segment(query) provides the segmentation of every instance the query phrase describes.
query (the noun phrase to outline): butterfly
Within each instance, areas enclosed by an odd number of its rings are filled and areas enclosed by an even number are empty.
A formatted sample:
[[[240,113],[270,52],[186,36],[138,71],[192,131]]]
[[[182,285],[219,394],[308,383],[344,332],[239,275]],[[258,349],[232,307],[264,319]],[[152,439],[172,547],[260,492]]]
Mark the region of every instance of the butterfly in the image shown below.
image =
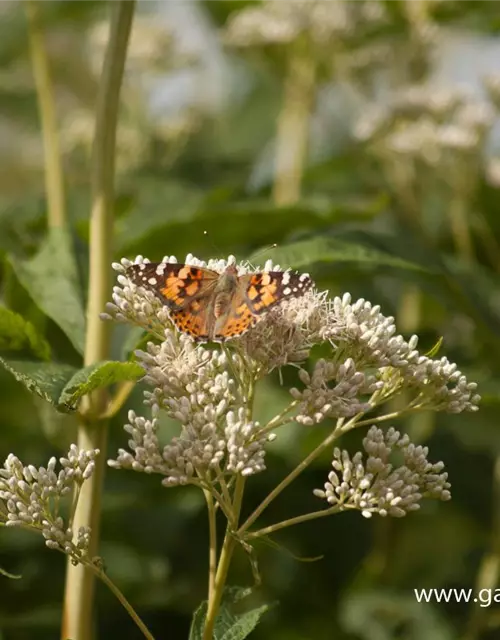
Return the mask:
[[[195,341],[202,342],[212,341],[221,342],[240,336],[257,323],[266,312],[285,299],[300,296],[314,285],[308,274],[302,274],[285,271],[258,272],[239,276],[235,265],[230,263],[222,273],[205,268],[185,264],[163,263],[132,264],[126,271],[126,275],[132,283],[153,293],[169,310],[171,319],[178,330],[192,337]]]

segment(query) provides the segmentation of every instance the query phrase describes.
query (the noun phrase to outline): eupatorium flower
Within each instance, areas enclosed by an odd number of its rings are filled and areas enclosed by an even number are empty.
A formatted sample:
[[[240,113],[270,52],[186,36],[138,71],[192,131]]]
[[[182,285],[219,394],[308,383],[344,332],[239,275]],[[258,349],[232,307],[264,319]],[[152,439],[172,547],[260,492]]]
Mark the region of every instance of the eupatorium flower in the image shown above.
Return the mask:
[[[64,520],[59,514],[60,499],[79,489],[86,480],[92,475],[99,450],[80,451],[75,444],[71,446],[67,456],[59,459],[61,469],[56,471],[57,460],[53,456],[45,467],[37,468],[30,464],[25,466],[13,453],[9,455],[0,471],[0,521],[9,527],[18,526],[41,531],[49,548],[58,550],[70,555],[74,563],[86,558],[91,534],[89,527],[81,527],[75,532],[70,522],[66,524]]]
[[[380,308],[363,299],[353,302],[349,294],[329,300],[327,293],[310,289],[273,307],[252,329],[223,345],[198,344],[176,329],[158,295],[128,280],[127,267],[149,262],[139,255],[134,263],[125,259],[114,267],[118,273],[118,283],[103,318],[132,323],[146,329],[154,339],[135,355],[145,371],[145,403],[152,410],[150,419],[131,412],[125,429],[129,435],[128,450],[120,449],[116,460],[109,460],[110,466],[163,475],[164,486],[192,483],[221,493],[234,476],[248,476],[264,470],[267,442],[278,435],[273,432],[292,421],[309,426],[330,422],[334,438],[355,425],[362,417],[404,389],[408,395],[408,410],[428,409],[452,412],[475,411],[479,400],[475,386],[446,358],[434,359],[417,351],[417,335],[407,340],[397,333],[394,318],[383,315]],[[316,493],[334,505],[360,509],[366,514],[401,515],[416,508],[422,496],[449,497],[446,475],[441,473],[442,465],[426,463],[427,450],[414,446],[392,429],[385,434],[373,426],[365,440],[366,463],[360,453],[351,459],[348,453],[335,451],[334,469],[324,490]],[[290,389],[291,401],[266,424],[259,424],[253,414],[253,399],[260,379],[273,370],[291,364],[298,369],[299,385]],[[234,257],[203,262],[188,254],[184,264],[207,268],[222,274],[231,264],[239,276],[257,271],[279,271],[280,267],[267,262],[263,270],[235,261]],[[159,443],[157,418],[162,412],[179,422],[179,434],[166,444]],[[315,345],[323,344],[323,357],[308,368],[305,363]],[[405,464],[393,469],[389,457],[393,449],[403,452]],[[175,257],[165,257],[163,263],[176,263]]]
[[[445,500],[451,499],[447,473],[442,472],[445,465],[441,462],[434,464],[427,461],[428,448],[411,444],[408,435],[401,436],[393,427],[385,433],[379,428],[372,426],[363,441],[366,459],[360,451],[351,458],[348,452],[335,448],[331,471],[323,490],[317,489],[313,492],[317,497],[324,498],[331,506],[337,506],[341,509],[359,509],[365,517],[371,517],[374,512],[384,516],[390,515],[401,517],[412,511],[419,509],[421,497],[430,497]],[[391,456],[396,450],[403,454],[403,462],[399,465],[392,463]]]

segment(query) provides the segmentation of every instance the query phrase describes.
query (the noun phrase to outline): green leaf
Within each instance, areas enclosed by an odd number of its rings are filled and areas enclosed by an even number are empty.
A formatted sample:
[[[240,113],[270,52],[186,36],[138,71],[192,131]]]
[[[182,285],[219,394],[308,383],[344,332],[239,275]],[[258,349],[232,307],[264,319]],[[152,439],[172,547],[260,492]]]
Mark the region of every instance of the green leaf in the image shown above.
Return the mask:
[[[127,381],[135,381],[144,376],[144,368],[137,363],[131,362],[105,361],[95,364],[77,371],[67,383],[63,390],[59,399],[59,404],[73,408],[81,397],[99,388],[105,387],[118,382]]]
[[[425,355],[430,358],[435,358],[440,350],[443,343],[443,337],[441,336],[438,340]]]
[[[0,356],[0,363],[7,370],[30,391],[36,394],[54,406],[61,411],[66,411],[70,408],[60,403],[61,394],[67,383],[74,375],[77,369],[70,365],[51,362],[45,362],[21,360],[13,360]]]
[[[331,237],[314,237],[314,238],[293,243],[257,254],[258,263],[262,263],[267,259],[272,259],[274,263],[278,263],[284,267],[300,268],[319,262],[344,262],[369,263],[381,266],[388,266],[430,273],[428,269],[421,265],[406,260],[377,249]],[[253,261],[252,255],[248,260]]]
[[[0,307],[0,351],[20,351],[27,350],[37,357],[43,360],[48,360],[50,357],[50,347],[46,340],[38,334],[34,326],[20,315],[4,307]]]
[[[249,589],[233,587],[225,589],[218,615],[215,624],[213,636],[214,640],[244,640],[254,630],[263,614],[270,609],[271,605],[267,604],[252,607],[243,612],[234,612],[235,604],[242,600],[249,592]],[[193,618],[190,631],[189,640],[202,640],[208,602],[204,601],[195,612]]]
[[[358,590],[351,593],[341,602],[340,621],[344,632],[363,640],[392,640],[397,636],[400,629],[405,629],[404,637],[416,640],[450,640],[455,636],[449,623],[433,604],[424,604],[417,602],[416,598],[378,589],[362,591]]]
[[[8,578],[13,579],[20,579],[23,577],[20,575],[12,574],[8,572],[0,567],[0,575],[2,575]]]
[[[148,178],[139,182],[139,190],[136,196],[137,201],[133,213],[123,218],[115,221],[115,246],[121,255],[144,252],[144,246],[148,247],[157,240],[161,251],[165,251],[165,236],[166,228],[177,224],[190,226],[194,217],[197,215],[202,198],[202,192],[195,188],[177,181],[167,181]]]
[[[10,259],[17,276],[34,301],[46,315],[52,319],[65,333],[79,353],[83,353],[85,338],[85,315],[78,273],[73,251],[71,237],[67,231],[60,229],[52,229],[42,244],[37,254],[29,260],[20,260],[11,256]]]

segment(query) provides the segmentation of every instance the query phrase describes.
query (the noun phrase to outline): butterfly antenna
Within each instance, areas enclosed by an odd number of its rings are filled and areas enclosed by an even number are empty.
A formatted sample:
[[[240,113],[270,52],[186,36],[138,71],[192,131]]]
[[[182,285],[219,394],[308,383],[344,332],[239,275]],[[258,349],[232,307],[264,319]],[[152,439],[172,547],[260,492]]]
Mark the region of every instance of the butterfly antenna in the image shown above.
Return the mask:
[[[273,243],[262,248],[256,253],[252,255],[252,260],[255,261],[255,259],[259,257],[258,256],[263,254],[270,250],[275,249],[278,247],[278,243]],[[250,264],[250,261],[247,262]]]
[[[209,238],[212,249],[215,251],[216,255],[223,255],[222,251],[221,250],[212,240],[209,236],[209,233],[206,229],[205,231],[204,229],[203,234],[207,239]]]

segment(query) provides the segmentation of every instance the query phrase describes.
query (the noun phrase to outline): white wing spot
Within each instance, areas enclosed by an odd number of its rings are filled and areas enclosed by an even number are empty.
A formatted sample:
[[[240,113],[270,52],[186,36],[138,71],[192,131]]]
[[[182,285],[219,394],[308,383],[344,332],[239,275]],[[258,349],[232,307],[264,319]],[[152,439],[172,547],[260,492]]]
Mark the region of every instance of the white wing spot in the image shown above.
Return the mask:
[[[309,274],[305,273],[303,273],[299,278],[300,281],[303,282],[309,279]]]
[[[147,282],[151,285],[156,285],[157,283],[157,282],[156,278],[152,277],[147,280]]]
[[[283,285],[287,285],[289,283],[290,279],[290,274],[288,271],[283,273],[282,282]]]
[[[290,287],[286,287],[283,291],[283,294],[288,296],[289,295],[292,293],[292,289],[291,291]]]
[[[166,266],[166,264],[162,262],[163,263],[159,263],[156,269],[156,274],[160,276],[162,276],[164,273]]]

